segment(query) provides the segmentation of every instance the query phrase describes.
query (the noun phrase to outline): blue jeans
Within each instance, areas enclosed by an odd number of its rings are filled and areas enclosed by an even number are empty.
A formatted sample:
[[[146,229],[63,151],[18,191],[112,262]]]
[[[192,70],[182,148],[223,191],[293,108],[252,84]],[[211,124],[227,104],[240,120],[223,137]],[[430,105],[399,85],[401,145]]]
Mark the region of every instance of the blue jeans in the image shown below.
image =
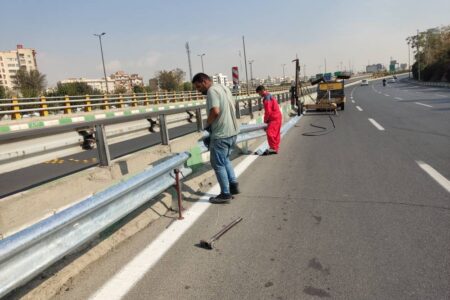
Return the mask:
[[[230,195],[230,183],[238,183],[231,163],[229,158],[232,151],[236,143],[237,136],[233,136],[228,138],[216,139],[211,140],[210,149],[210,161],[215,173],[221,189],[221,193]]]

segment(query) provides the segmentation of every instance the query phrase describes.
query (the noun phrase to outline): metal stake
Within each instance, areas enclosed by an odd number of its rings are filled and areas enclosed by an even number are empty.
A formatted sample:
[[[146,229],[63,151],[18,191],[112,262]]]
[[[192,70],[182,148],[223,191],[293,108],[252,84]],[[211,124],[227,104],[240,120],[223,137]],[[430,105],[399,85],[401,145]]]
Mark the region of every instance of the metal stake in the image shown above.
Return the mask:
[[[182,199],[180,183],[179,175],[180,171],[179,169],[174,169],[176,185],[176,189],[178,197],[178,207],[179,215],[178,220],[181,220],[185,218],[182,215],[182,209],[183,211],[182,203]]]
[[[161,141],[163,145],[169,145],[169,137],[168,130],[166,122],[166,116],[164,115],[159,115],[160,130],[161,136]]]
[[[99,156],[100,166],[110,166],[110,161],[111,163],[109,148],[107,143],[105,130],[103,124],[99,124],[95,125],[95,136],[97,147],[98,154]]]

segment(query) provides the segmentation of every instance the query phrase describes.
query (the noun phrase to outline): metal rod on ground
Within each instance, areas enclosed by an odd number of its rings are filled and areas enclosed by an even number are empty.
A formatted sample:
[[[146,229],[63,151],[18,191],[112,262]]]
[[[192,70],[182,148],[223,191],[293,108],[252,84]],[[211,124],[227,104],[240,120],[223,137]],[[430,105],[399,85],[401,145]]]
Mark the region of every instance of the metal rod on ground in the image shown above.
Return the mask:
[[[211,237],[208,241],[202,240],[200,241],[200,245],[202,248],[209,249],[209,250],[213,249],[214,243],[217,240],[230,229],[241,221],[242,221],[242,217],[238,217],[238,218],[230,223],[217,233]]]
[[[109,148],[107,143],[105,130],[103,124],[99,124],[95,125],[95,136],[100,164],[100,166],[109,166],[111,161],[110,156]]]
[[[175,176],[176,188],[178,199],[178,209],[179,215],[178,220],[181,220],[185,218],[182,215],[182,209],[183,211],[182,202],[181,188],[179,174],[180,174],[180,170],[178,169],[174,169]]]

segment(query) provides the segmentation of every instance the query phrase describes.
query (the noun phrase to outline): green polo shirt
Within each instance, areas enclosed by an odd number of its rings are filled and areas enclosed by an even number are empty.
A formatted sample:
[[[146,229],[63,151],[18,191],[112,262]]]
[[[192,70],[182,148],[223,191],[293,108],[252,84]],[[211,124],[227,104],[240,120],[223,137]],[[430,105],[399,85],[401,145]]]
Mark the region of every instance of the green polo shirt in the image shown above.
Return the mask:
[[[237,135],[239,132],[239,125],[236,118],[235,111],[235,102],[233,98],[230,90],[226,87],[222,85],[218,84],[214,84],[207,90],[207,99],[206,103],[207,111],[208,116],[211,108],[215,107],[219,108],[220,113],[216,119],[211,125],[212,132],[210,137],[213,139],[222,138],[226,138]]]

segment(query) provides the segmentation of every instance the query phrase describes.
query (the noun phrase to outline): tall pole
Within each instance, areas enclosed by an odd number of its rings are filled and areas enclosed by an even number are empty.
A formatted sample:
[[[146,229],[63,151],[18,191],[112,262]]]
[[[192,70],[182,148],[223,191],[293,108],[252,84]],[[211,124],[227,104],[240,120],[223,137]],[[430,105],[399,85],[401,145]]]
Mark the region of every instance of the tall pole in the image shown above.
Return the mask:
[[[283,82],[285,79],[285,68],[286,64],[282,64],[283,74]]]
[[[253,80],[254,82],[252,70],[252,65],[254,61],[255,60],[249,60],[248,62],[250,66],[250,78],[252,79],[250,79],[252,87],[254,84]]]
[[[243,41],[244,58],[245,65],[246,81],[246,85],[247,95],[249,95],[249,86],[248,77],[247,66],[246,53],[245,42],[245,38],[244,36],[242,37]]]
[[[410,42],[408,39],[408,78],[411,78],[411,72],[410,57]]]
[[[326,58],[324,58],[324,73],[328,72],[327,71],[327,65]]]
[[[304,78],[305,82],[307,80],[306,77],[306,64],[303,64]]]
[[[203,56],[205,56],[205,53],[197,55],[201,58],[202,71],[204,74],[205,70],[204,72]]]
[[[189,81],[191,81],[193,77],[192,72],[191,59],[190,54],[191,54],[189,46],[189,44],[187,41],[185,45],[186,49],[188,58],[189,71],[190,77]]]
[[[420,82],[420,51],[419,53],[420,47],[419,34],[419,30],[417,30],[417,51],[418,67],[418,79]]]
[[[107,33],[104,32],[100,34],[93,34],[99,38],[100,47],[102,60],[104,75],[105,82],[106,86],[106,91],[108,95],[109,93],[108,84],[106,75],[106,71],[105,67],[104,58],[102,47],[102,42],[101,37]]]

